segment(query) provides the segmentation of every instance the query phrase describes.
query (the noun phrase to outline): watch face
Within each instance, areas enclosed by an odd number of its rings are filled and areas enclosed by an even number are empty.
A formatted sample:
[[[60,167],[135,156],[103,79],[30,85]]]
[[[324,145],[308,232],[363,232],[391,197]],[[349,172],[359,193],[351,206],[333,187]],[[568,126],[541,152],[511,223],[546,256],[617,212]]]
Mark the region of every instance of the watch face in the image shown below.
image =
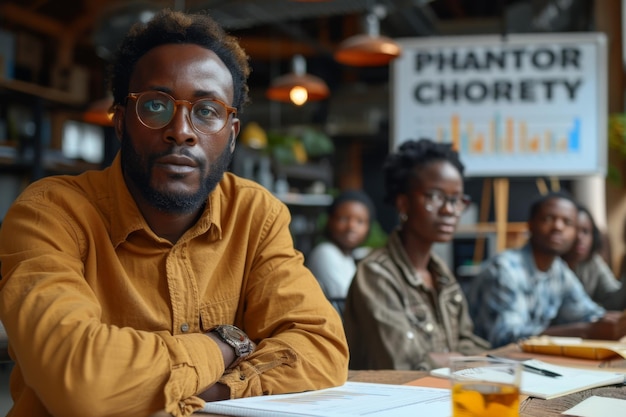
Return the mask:
[[[242,342],[247,338],[246,334],[238,328],[234,326],[226,325],[223,326],[223,330],[225,337],[227,337],[233,339],[238,340]]]
[[[256,349],[256,344],[250,340],[245,332],[233,325],[221,325],[214,328],[213,331],[217,333],[223,340],[233,348],[237,358],[229,366],[230,369],[235,366]]]

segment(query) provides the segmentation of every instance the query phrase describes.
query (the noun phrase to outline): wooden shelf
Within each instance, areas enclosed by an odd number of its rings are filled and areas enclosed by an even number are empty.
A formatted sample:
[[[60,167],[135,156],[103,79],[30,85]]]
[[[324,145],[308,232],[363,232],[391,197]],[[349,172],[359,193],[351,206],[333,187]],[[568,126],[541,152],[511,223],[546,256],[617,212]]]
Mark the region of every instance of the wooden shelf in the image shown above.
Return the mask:
[[[497,233],[497,223],[479,223],[468,225],[459,225],[457,228],[457,232],[462,233]],[[507,233],[524,233],[528,230],[526,222],[508,222],[507,225]]]
[[[52,173],[69,174],[75,174],[83,172],[87,170],[100,168],[100,164],[91,163],[87,161],[62,158],[56,157],[48,152],[44,151],[42,157],[43,168],[48,174]],[[27,172],[33,169],[34,161],[30,158],[20,159],[17,149],[14,147],[0,145],[0,172],[9,172],[20,173]]]
[[[332,179],[333,172],[330,164],[308,163],[303,164],[283,165],[277,165],[276,170],[278,175],[283,175],[288,179],[292,179],[314,181],[322,181],[328,188],[332,183],[333,177]]]
[[[41,98],[48,101],[68,105],[75,106],[85,104],[84,100],[68,92],[53,88],[43,86],[19,80],[0,78],[0,87],[9,90]]]
[[[503,231],[496,222],[480,222],[473,224],[464,224],[457,227],[456,233],[457,237],[460,235],[470,235],[476,238],[476,244],[474,248],[474,253],[473,260],[474,264],[479,264],[483,258],[484,250],[483,246],[488,234],[496,235],[499,245],[496,249],[497,253],[508,248],[518,247],[524,244],[528,236],[527,234],[528,230],[527,222],[511,222],[507,223]]]
[[[289,193],[285,193],[283,194],[276,194],[277,197],[283,202],[288,205],[297,206],[303,206],[324,207],[328,206],[332,203],[333,199],[332,195],[324,194],[311,194]]]

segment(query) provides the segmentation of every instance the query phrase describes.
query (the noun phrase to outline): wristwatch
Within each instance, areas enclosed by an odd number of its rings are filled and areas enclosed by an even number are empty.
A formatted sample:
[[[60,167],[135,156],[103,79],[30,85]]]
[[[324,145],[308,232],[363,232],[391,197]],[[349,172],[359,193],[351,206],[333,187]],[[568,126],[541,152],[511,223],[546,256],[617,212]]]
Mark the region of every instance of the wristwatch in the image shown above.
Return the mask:
[[[256,346],[255,343],[250,340],[246,333],[237,327],[232,325],[224,324],[226,325],[219,325],[211,329],[210,331],[218,335],[222,340],[233,348],[236,358],[227,369],[233,368],[237,365],[251,353],[253,352]]]

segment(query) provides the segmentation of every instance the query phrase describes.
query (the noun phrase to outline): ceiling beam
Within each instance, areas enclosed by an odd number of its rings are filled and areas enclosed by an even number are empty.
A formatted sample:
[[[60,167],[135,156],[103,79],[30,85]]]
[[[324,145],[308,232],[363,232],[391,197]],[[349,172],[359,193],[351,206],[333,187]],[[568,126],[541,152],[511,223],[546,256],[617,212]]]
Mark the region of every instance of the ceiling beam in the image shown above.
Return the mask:
[[[294,54],[300,54],[306,57],[317,55],[320,52],[308,42],[304,42],[283,38],[278,39],[269,37],[265,38],[253,35],[238,37],[239,42],[251,59],[267,61],[278,60],[287,60],[292,58]]]
[[[85,2],[86,11],[73,21],[64,24],[54,19],[32,10],[14,4],[8,3],[0,6],[0,16],[5,20],[33,32],[52,37],[58,39],[58,44],[56,54],[56,65],[64,68],[69,67],[73,64],[74,53],[77,42],[85,39],[85,34],[89,32],[102,8],[106,4],[106,0],[91,0]]]
[[[40,14],[28,10],[14,4],[8,3],[9,4],[0,5],[0,14],[4,20],[20,25],[34,32],[37,32],[54,37],[60,38],[66,35],[66,27],[57,21]]]

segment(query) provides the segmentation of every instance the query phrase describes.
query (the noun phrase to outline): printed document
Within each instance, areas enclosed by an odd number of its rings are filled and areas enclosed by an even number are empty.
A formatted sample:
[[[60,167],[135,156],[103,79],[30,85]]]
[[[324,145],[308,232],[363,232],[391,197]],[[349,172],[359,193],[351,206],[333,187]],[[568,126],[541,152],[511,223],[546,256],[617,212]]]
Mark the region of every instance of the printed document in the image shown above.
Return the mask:
[[[207,403],[202,411],[206,413],[213,413],[239,417],[357,417],[361,416],[374,417],[401,417],[412,416],[449,417],[451,413],[451,395],[448,389],[355,382],[347,382],[344,386],[300,393],[263,396],[213,402]]]

